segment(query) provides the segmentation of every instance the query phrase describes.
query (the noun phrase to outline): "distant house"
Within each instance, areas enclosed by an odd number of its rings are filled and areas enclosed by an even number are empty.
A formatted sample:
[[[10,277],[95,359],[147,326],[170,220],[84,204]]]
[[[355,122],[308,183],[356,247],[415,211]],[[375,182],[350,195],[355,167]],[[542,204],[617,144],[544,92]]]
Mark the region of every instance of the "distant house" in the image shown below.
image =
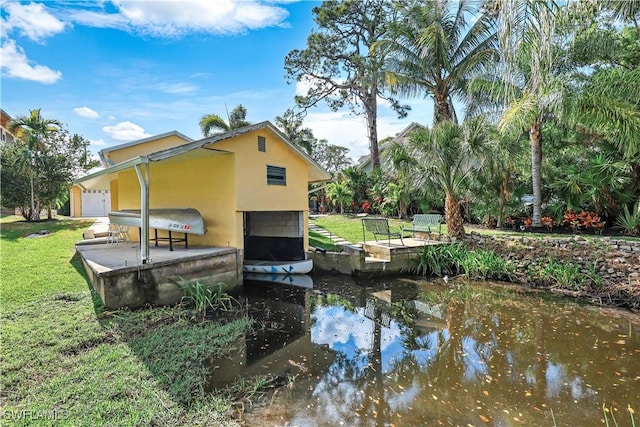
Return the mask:
[[[9,144],[13,143],[15,139],[13,134],[8,130],[8,124],[13,118],[2,109],[0,109],[0,143],[5,144]]]
[[[407,143],[410,135],[413,131],[420,128],[424,129],[424,126],[414,122],[413,122],[395,136],[392,140],[382,144],[379,147],[379,152],[381,161],[382,163],[384,158],[383,154],[389,147],[395,143],[403,144]],[[361,156],[358,160],[357,167],[364,170],[368,173],[371,173],[372,169],[372,165],[371,158],[370,154]]]
[[[242,249],[246,259],[304,259],[308,244],[308,183],[330,180],[330,175],[304,152],[289,141],[272,123],[266,121],[225,133],[178,145],[177,132],[114,147],[101,153],[103,160],[112,164],[100,171],[78,179],[74,183],[86,190],[110,190],[111,209],[115,211],[172,208],[194,208],[200,212],[207,230],[205,234],[189,236],[189,246],[221,246]],[[141,239],[137,229],[131,229],[130,234],[134,241]],[[145,191],[149,197],[146,207],[144,196]]]
[[[176,131],[172,131],[158,135],[125,143],[104,149],[98,153],[104,169],[129,159],[185,144],[194,140]],[[72,187],[70,193],[70,217],[106,217],[111,210],[111,189],[88,189],[80,183],[75,183]]]

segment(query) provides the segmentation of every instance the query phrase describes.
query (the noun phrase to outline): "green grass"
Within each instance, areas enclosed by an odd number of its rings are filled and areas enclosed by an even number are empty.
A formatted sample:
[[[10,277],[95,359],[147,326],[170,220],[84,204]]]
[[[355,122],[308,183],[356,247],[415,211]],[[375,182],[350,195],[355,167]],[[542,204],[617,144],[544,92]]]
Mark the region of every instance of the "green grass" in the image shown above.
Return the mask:
[[[91,226],[91,221],[75,220],[60,220],[31,223],[21,221],[22,217],[13,216],[0,219],[0,252],[2,257],[1,268],[2,285],[0,289],[0,300],[3,312],[16,305],[62,292],[75,292],[86,287],[87,280],[80,258],[76,257],[74,244],[81,239],[82,231]],[[26,238],[27,235],[47,229],[51,233],[48,237]]]
[[[206,394],[207,374],[205,359],[227,355],[234,342],[246,332],[251,322],[245,317],[224,323],[195,318],[180,308],[154,308],[132,311],[103,312],[96,304],[80,262],[74,255],[74,245],[89,222],[64,220],[31,224],[20,222],[15,218],[3,218],[1,234],[0,337],[2,344],[0,355],[2,398],[2,425],[116,425],[120,426],[179,425],[237,425],[232,418],[233,401],[223,394]],[[44,229],[51,231],[48,237],[28,239],[23,236]],[[57,420],[45,419],[56,414]]]
[[[362,242],[363,238],[362,217],[351,215],[343,215],[333,214],[335,215],[321,216],[312,219],[314,224],[340,237],[353,243]],[[402,220],[394,218],[388,218],[389,227],[392,232],[400,232],[402,227],[409,227],[412,221],[406,220]],[[373,240],[373,235],[368,232],[366,234],[366,240]],[[404,234],[408,236],[409,232]],[[447,228],[443,226],[443,230]]]
[[[332,240],[318,233],[313,231],[309,231],[309,242],[310,246],[328,251],[338,252],[341,251],[340,247],[334,244],[333,244]]]

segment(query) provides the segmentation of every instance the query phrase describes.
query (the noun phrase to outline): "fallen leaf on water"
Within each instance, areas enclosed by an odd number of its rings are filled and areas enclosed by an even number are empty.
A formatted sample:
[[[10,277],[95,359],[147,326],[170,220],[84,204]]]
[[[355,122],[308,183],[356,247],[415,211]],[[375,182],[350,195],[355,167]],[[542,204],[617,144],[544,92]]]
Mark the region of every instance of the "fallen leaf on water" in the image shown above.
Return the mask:
[[[532,396],[532,393],[528,392],[527,393],[526,391],[525,396],[528,397]]]
[[[483,394],[486,396],[490,395],[489,394],[489,392],[485,390],[484,389]]]
[[[489,418],[486,417],[482,415],[479,415],[480,418],[483,422],[488,423],[490,421]]]

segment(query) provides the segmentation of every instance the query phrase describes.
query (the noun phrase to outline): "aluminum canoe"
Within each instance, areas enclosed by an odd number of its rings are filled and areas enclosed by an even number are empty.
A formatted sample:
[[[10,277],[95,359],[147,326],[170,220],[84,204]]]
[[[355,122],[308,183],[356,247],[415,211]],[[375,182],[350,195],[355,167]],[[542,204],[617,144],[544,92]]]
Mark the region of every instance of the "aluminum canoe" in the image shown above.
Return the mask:
[[[204,221],[198,210],[191,208],[186,208],[182,209],[176,208],[169,208],[165,209],[149,209],[149,229],[166,230],[191,234],[204,235],[206,232]],[[141,210],[122,210],[109,212],[109,221],[114,224],[136,227],[141,227]]]

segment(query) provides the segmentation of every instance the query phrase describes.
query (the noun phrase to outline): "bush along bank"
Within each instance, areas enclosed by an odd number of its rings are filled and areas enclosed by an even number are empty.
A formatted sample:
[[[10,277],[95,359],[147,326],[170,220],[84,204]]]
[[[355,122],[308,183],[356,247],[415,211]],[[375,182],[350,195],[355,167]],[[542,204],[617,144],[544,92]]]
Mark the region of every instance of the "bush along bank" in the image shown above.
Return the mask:
[[[546,289],[584,299],[596,304],[640,310],[640,241],[618,240],[608,238],[588,239],[578,236],[574,238],[535,238],[504,236],[482,236],[472,232],[470,239],[452,245],[426,246],[420,252],[417,272],[424,275],[447,276],[464,275],[470,279],[509,281]]]

